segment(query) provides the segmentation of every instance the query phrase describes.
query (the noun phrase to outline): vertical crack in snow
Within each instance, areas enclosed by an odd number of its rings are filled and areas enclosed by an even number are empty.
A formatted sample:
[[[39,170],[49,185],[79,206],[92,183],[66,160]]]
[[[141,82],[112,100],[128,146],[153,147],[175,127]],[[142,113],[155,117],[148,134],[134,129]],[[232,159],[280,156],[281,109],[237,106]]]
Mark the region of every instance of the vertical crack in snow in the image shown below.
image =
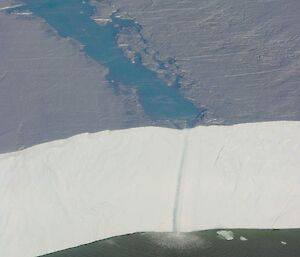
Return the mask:
[[[5,71],[0,78],[0,82],[3,81],[8,73],[8,71]]]
[[[184,130],[183,132],[184,134],[182,150],[180,162],[178,171],[176,189],[174,202],[173,213],[173,229],[172,227],[173,232],[180,232],[180,226],[179,222],[181,209],[180,208],[180,200],[183,188],[184,167],[186,155],[187,145],[188,147],[188,142],[189,130]]]

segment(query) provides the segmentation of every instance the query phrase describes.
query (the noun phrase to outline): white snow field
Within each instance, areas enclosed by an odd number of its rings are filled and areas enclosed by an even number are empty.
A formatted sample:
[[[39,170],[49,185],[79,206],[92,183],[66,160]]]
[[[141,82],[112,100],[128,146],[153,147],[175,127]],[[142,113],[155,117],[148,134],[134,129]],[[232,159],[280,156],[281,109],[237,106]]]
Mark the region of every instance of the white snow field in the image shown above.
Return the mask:
[[[140,231],[190,231],[217,228],[300,228],[300,122],[269,122],[227,126],[198,127],[188,130],[176,130],[152,127],[138,128],[111,132],[107,131],[91,134],[82,134],[71,138],[38,145],[18,152],[0,155],[0,257],[31,257],[113,236]]]

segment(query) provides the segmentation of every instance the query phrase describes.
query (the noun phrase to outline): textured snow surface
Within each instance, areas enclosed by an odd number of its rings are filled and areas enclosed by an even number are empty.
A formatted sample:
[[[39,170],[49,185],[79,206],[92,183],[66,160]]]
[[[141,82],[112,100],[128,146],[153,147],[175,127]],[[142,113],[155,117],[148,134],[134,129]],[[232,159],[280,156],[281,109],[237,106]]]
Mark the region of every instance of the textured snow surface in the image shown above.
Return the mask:
[[[142,27],[140,32],[124,30],[117,38],[119,45],[124,45],[141,55],[143,64],[160,74],[166,73],[170,78],[182,77],[180,90],[182,94],[200,108],[207,109],[206,114],[201,122],[205,124],[217,123],[226,124],[275,120],[299,120],[300,78],[300,0],[164,0],[92,0],[93,4],[98,7],[98,11],[93,18],[109,19],[112,12],[118,10],[121,16],[131,16]],[[80,49],[80,44],[71,39],[61,38],[42,20],[27,12],[9,15],[4,12],[12,5],[22,4],[22,1],[0,0],[0,152],[7,152],[45,142],[68,137],[81,133],[152,125],[174,127],[171,121],[152,121],[146,116],[135,91],[123,85],[115,91],[106,79],[107,69],[103,66],[86,57]],[[158,68],[163,63],[168,65],[164,69]]]
[[[105,78],[107,71],[105,67],[86,57],[80,50],[80,46],[71,39],[62,39],[42,20],[31,15],[23,16],[6,14],[0,11],[0,153],[14,151],[20,148],[67,137],[86,132],[95,132],[108,129],[119,129],[131,127],[151,125],[141,107],[134,92],[124,86],[114,91]],[[11,5],[0,1],[0,9]]]
[[[190,99],[197,105],[207,109],[207,113],[203,122],[215,122],[225,124],[280,120],[300,120],[299,100],[300,96],[300,89],[299,85],[300,77],[299,61],[300,51],[300,0],[294,0],[162,0],[101,0],[108,2],[112,2],[120,12],[134,18],[142,27],[141,33],[149,48],[153,49],[160,55],[155,58],[163,60],[171,57],[175,59],[183,78],[182,94]],[[144,57],[143,62],[150,66],[148,59]],[[134,40],[128,38],[132,48],[137,48],[132,46]]]
[[[271,122],[247,124],[224,127],[198,127],[184,131],[161,128],[149,127],[110,132],[106,131],[93,134],[84,134],[67,139],[38,145],[19,152],[0,155],[0,241],[1,257],[31,257],[121,234],[142,231],[187,231],[216,228],[300,228],[300,165],[299,161],[300,143],[300,122]]]

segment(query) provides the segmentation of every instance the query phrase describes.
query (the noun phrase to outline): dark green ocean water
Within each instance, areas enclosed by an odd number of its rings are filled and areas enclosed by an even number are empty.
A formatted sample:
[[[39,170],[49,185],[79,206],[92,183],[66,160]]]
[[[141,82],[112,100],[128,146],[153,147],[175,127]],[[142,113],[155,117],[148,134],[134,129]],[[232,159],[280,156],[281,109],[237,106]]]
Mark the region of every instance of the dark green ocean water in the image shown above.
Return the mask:
[[[234,240],[227,240],[221,237],[217,234],[217,230],[213,230],[197,232],[175,234],[177,233],[139,233],[112,238],[69,249],[46,255],[48,257],[300,257],[300,229],[290,230],[246,230],[240,229],[238,230],[231,230],[234,236]],[[248,241],[243,241],[240,237],[244,237]]]

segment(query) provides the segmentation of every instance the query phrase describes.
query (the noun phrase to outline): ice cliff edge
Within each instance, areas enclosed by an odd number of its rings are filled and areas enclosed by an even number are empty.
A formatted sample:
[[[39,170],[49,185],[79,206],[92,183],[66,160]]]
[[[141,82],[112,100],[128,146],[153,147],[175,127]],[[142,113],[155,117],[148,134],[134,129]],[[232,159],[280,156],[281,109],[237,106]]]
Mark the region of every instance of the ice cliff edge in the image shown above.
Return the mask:
[[[10,257],[31,257],[117,235],[140,231],[189,231],[214,228],[300,228],[300,122],[267,122],[228,126],[197,127],[189,130],[178,130],[150,127],[130,129],[110,132],[106,131],[93,134],[82,134],[71,138],[38,145],[22,151],[0,155],[0,242],[1,256]]]

